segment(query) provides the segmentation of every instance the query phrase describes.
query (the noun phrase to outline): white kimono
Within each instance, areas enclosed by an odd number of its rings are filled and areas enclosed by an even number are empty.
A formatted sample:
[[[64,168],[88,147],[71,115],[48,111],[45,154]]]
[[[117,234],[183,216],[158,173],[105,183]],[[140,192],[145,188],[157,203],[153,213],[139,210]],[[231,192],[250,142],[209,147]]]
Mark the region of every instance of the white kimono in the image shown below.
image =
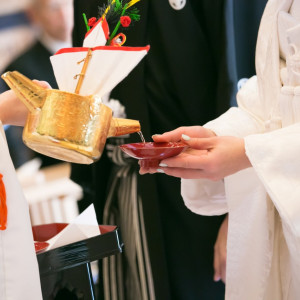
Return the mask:
[[[232,108],[216,120],[209,122],[205,127],[212,129],[218,135],[244,137],[246,153],[253,167],[241,171],[218,182],[182,179],[182,195],[187,207],[197,214],[214,215],[229,212],[229,225],[227,250],[226,300],[279,300],[283,299],[292,300],[300,299],[300,17],[300,0],[269,0],[261,22],[256,49],[256,66],[257,76],[250,79],[238,94],[238,108]]]
[[[28,205],[24,197],[19,183],[17,179],[16,173],[10,157],[2,126],[0,121],[0,172],[3,176],[3,180],[6,192],[7,204],[7,228],[4,230],[0,230],[0,300],[41,300],[42,297],[38,267],[34,246],[29,214]]]

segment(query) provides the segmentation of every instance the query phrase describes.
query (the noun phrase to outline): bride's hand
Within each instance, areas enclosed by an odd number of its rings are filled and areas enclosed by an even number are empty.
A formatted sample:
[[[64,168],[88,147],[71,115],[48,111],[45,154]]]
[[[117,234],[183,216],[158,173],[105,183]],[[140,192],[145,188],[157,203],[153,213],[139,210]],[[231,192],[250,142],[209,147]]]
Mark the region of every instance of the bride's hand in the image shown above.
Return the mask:
[[[237,172],[252,165],[245,153],[244,139],[233,137],[223,137],[197,138],[191,138],[186,135],[182,135],[182,141],[186,143],[189,148],[177,156],[165,159],[161,161],[159,168],[155,169],[141,170],[140,174],[161,172],[171,176],[189,179],[204,178],[212,180],[219,180],[227,176]]]

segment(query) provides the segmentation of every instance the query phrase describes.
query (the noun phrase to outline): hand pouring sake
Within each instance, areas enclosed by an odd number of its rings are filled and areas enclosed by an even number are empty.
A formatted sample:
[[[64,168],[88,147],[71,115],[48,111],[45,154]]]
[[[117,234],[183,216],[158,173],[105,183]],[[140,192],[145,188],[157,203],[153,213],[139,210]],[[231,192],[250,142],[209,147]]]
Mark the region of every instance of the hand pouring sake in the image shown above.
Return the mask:
[[[25,144],[30,148],[38,152],[49,156],[55,158],[70,162],[85,164],[89,164],[100,158],[106,141],[107,137],[127,134],[140,131],[140,125],[138,121],[132,120],[112,118],[112,110],[102,103],[101,99],[97,96],[84,96],[53,89],[44,89],[18,72],[6,72],[2,77],[19,98],[29,109],[29,113],[26,124],[23,131],[23,139]]]

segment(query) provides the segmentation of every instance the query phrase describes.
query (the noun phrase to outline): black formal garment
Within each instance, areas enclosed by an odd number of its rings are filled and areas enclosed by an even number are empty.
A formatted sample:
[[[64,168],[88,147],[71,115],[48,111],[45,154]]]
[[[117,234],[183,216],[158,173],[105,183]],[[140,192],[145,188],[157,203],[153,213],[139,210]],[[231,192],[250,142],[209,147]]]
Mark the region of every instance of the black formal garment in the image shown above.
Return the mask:
[[[43,80],[48,82],[52,88],[57,88],[57,84],[54,75],[51,63],[50,62],[50,56],[53,55],[44,45],[38,40],[33,46],[7,66],[6,69],[8,71],[18,71],[24,75],[31,79]]]
[[[23,53],[6,67],[6,71],[18,71],[30,79],[34,79],[46,81],[50,84],[52,88],[57,88],[57,85],[50,60],[51,53],[45,48],[41,42],[37,41],[34,45]],[[61,162],[61,161],[44,156],[33,151],[25,146],[22,141],[22,134],[23,128],[19,127],[12,127],[8,128],[6,134],[7,139],[10,150],[11,157],[16,168],[18,167],[27,161],[35,157],[40,157],[42,160],[42,166],[49,166]],[[0,87],[2,91],[8,88],[3,80]]]
[[[161,174],[138,176],[137,160],[125,165],[120,160],[113,165],[104,152],[99,162],[89,166],[72,165],[72,178],[83,186],[85,193],[85,203],[94,202],[96,206],[99,222],[114,222],[119,225],[125,242],[125,249],[122,255],[122,272],[118,267],[118,259],[110,265],[116,268],[116,274],[122,273],[123,278],[120,282],[123,286],[117,286],[118,297],[113,298],[114,280],[110,280],[108,299],[121,299],[121,293],[127,300],[144,299],[173,300],[224,299],[224,284],[213,282],[213,247],[223,217],[207,217],[194,214],[186,208],[180,195],[180,180]],[[140,120],[142,131],[147,141],[151,141],[151,135],[174,129],[179,126],[203,124],[216,117],[228,108],[232,85],[227,76],[224,31],[224,1],[205,0],[207,1],[190,0],[182,10],[177,11],[172,8],[167,0],[143,0],[136,5],[140,9],[141,21],[126,31],[127,39],[126,45],[139,46],[150,44],[150,52],[129,76],[114,89],[111,96],[119,100],[125,105],[128,118]],[[79,1],[75,2],[75,18],[74,41],[77,46],[81,46],[85,30],[81,15],[84,11],[89,18],[95,16],[101,1]],[[123,142],[139,141],[138,135],[133,134]],[[132,240],[143,245],[139,249],[133,249]],[[105,283],[113,276],[112,272],[105,272]],[[139,226],[136,230],[135,217]],[[138,238],[131,237],[138,232]],[[112,138],[108,143],[115,143]],[[145,255],[138,255],[141,250]]]
[[[260,20],[267,2],[267,0],[254,0],[250,1],[246,0],[227,0],[226,7],[226,20],[227,42],[227,58],[229,69],[229,74],[231,81],[235,83],[233,87],[234,88],[231,101],[232,106],[236,106],[236,100],[237,84],[240,79],[252,77],[255,73],[255,52],[257,35],[259,27]]]
[[[233,3],[232,8],[234,17],[235,43],[236,58],[237,74],[237,78],[249,78],[255,74],[255,66],[254,62],[255,58],[255,48],[258,30],[260,21],[265,7],[267,3],[267,0],[254,0],[250,1],[244,0],[230,0],[234,2]]]
[[[223,216],[217,217],[207,217],[194,214],[186,208],[180,195],[180,180],[161,174],[138,176],[138,166],[136,160],[127,160],[122,157],[116,148],[111,152],[111,146],[110,151],[104,153],[99,161],[89,166],[72,165],[72,178],[84,188],[85,197],[82,203],[85,207],[91,202],[95,203],[98,221],[113,223],[120,227],[125,243],[124,254],[104,265],[105,299],[205,300],[224,299],[224,284],[213,282],[213,248]],[[112,91],[112,97],[121,101],[125,105],[128,118],[140,120],[142,131],[147,141],[151,141],[151,135],[174,129],[180,126],[201,125],[223,113],[229,106],[233,85],[229,78],[226,66],[226,52],[224,14],[225,10],[224,1],[210,0],[188,0],[184,8],[177,11],[172,9],[168,0],[143,0],[136,5],[140,10],[141,20],[126,31],[127,39],[126,45],[139,46],[150,44],[151,48],[148,54],[129,76]],[[81,16],[83,12],[87,14],[88,18],[97,16],[98,7],[107,1],[92,1],[75,0],[75,16],[74,45],[81,46],[85,32],[85,27]],[[128,139],[109,139],[108,144],[139,142],[139,137],[133,133]]]

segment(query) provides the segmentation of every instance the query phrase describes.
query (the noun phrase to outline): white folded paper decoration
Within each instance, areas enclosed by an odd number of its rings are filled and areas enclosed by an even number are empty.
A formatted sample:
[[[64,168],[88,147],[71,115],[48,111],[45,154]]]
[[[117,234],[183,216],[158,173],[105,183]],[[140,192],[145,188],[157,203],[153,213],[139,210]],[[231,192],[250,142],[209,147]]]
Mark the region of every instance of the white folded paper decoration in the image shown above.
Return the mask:
[[[122,81],[147,53],[150,47],[125,47],[103,46],[92,48],[92,53],[84,78],[83,83],[80,90],[80,94],[84,96],[91,95],[95,95],[102,96],[112,90],[118,83]],[[67,48],[59,50],[55,55],[50,57],[54,72],[60,90],[74,93],[78,80],[78,78],[73,77],[81,73],[83,63],[78,63],[86,58],[89,48]]]
[[[108,25],[105,19],[99,19],[93,27],[87,33],[83,42],[83,47],[62,48],[56,54],[50,57],[56,80],[60,90],[75,93],[80,75],[84,79],[80,87],[78,93],[83,96],[94,95],[102,96],[108,93],[120,82],[124,79],[149,51],[150,46],[140,47],[106,46],[105,45],[109,36],[109,30]],[[83,66],[86,62],[86,70],[83,71]]]

